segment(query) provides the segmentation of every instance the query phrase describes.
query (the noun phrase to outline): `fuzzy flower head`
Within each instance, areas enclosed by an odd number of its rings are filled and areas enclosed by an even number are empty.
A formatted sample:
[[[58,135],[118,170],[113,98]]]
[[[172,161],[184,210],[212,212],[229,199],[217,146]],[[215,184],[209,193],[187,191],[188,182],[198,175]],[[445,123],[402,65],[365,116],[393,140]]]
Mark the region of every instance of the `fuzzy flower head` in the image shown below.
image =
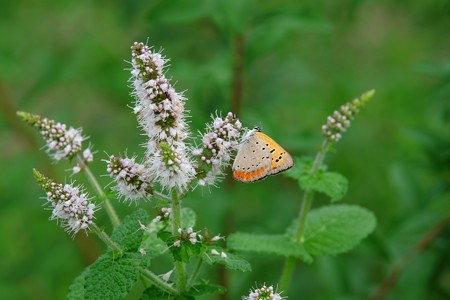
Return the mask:
[[[282,294],[274,290],[273,286],[268,286],[268,288],[265,284],[261,287],[250,290],[250,294],[246,297],[242,297],[243,300],[279,300],[286,299],[286,297],[283,297],[279,294]]]
[[[188,132],[184,114],[184,103],[186,99],[181,93],[177,93],[163,73],[164,64],[168,61],[159,53],[155,52],[143,43],[136,43],[131,47],[132,57],[131,81],[134,88],[132,94],[136,100],[134,109],[141,127],[148,137],[146,156],[150,174],[161,183],[161,187],[174,188],[184,190],[194,176],[195,171],[188,155],[184,139],[188,137]]]
[[[122,196],[127,200],[137,202],[138,199],[143,198],[148,198],[153,194],[152,186],[152,182],[151,178],[147,176],[145,167],[135,161],[135,157],[130,158],[126,157],[125,158],[112,156],[106,161],[107,165],[107,172],[114,181],[116,185],[113,189],[121,196]]]
[[[194,231],[192,227],[187,228],[189,229],[183,230],[182,228],[178,228],[179,238],[174,242],[173,246],[177,247],[181,247],[182,243],[184,242],[188,242],[194,245],[195,244],[201,240],[201,235]]]
[[[202,138],[202,148],[196,149],[192,153],[199,158],[202,163],[197,171],[197,176],[199,179],[199,185],[213,185],[217,179],[218,176],[222,175],[223,169],[230,164],[234,152],[239,144],[239,139],[243,130],[241,122],[230,111],[224,119],[218,116],[213,117],[213,122],[207,126],[206,132]]]
[[[353,100],[352,101],[341,106],[339,110],[334,111],[332,115],[327,117],[327,123],[322,126],[322,133],[328,140],[336,142],[341,139],[342,135],[350,125],[354,117],[359,111],[371,98],[376,91],[372,90],[361,95],[360,97]]]
[[[57,220],[66,231],[74,235],[81,230],[87,231],[93,222],[96,205],[90,202],[88,195],[83,190],[81,187],[76,187],[71,184],[64,184],[55,183],[52,179],[47,178],[34,169],[34,174],[36,179],[46,192],[47,196],[47,200],[52,210],[51,220]]]
[[[58,161],[64,159],[69,159],[82,150],[82,142],[87,138],[82,136],[82,132],[81,129],[67,128],[66,124],[59,123],[44,117],[24,112],[17,112],[18,116],[22,118],[27,123],[37,128],[40,132],[46,142],[46,147],[52,158]]]

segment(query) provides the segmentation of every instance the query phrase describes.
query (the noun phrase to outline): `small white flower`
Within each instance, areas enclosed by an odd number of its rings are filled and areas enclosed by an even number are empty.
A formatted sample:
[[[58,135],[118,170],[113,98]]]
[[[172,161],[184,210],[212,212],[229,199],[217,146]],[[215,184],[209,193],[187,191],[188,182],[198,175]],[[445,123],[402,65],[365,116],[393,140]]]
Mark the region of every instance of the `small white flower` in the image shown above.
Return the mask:
[[[227,256],[228,255],[224,252],[221,252],[220,255],[222,258],[226,258]]]
[[[216,249],[212,249],[211,252],[211,254],[216,255],[220,255],[220,254]]]
[[[177,247],[181,247],[181,241],[180,240],[176,240],[173,244],[173,246]]]
[[[83,137],[81,129],[67,128],[66,124],[58,123],[53,120],[36,115],[23,112],[18,112],[18,114],[24,121],[38,129],[45,140],[47,151],[54,160],[69,159],[76,155],[82,148],[82,142],[88,137]]]
[[[268,287],[264,284],[263,286],[259,288],[251,289],[249,295],[247,296],[242,297],[243,300],[279,300],[286,299],[286,297],[281,297],[281,291],[279,294],[276,290],[275,292],[272,285]]]
[[[89,148],[86,148],[83,152],[83,157],[86,162],[92,162],[93,160],[93,154]]]
[[[72,184],[62,184],[56,183],[36,171],[35,172],[35,176],[37,180],[46,192],[48,202],[52,210],[52,214],[50,219],[58,221],[61,225],[61,226],[74,235],[81,230],[88,230],[93,221],[95,211],[99,208],[93,203],[91,203],[87,193],[84,192],[82,187],[77,187]]]
[[[173,270],[170,270],[170,271],[164,274],[160,275],[163,280],[167,282],[170,278],[170,277],[173,272]]]
[[[153,194],[152,184],[152,180],[145,171],[145,166],[136,162],[135,161],[135,157],[130,158],[126,157],[126,158],[111,156],[106,162],[107,164],[107,171],[116,184],[116,186],[112,189],[117,192],[119,196],[123,196],[127,200],[137,203],[137,200],[142,198],[147,199]]]
[[[75,175],[73,174],[78,174],[81,170],[81,168],[78,164],[72,168],[72,174]]]
[[[142,248],[138,248],[140,249],[138,250],[140,254],[144,256],[148,254],[147,253],[145,249],[146,248],[140,247]]]

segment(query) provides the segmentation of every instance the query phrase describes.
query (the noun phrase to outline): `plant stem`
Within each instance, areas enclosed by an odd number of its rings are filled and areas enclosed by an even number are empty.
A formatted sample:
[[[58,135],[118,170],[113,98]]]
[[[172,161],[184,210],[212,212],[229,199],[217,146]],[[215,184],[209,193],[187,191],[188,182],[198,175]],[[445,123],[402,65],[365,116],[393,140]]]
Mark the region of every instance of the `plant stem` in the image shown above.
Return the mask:
[[[123,251],[122,250],[109,236],[107,233],[102,230],[94,223],[90,225],[92,228],[94,233],[96,233],[99,238],[109,247],[120,254],[121,255]]]
[[[303,193],[302,203],[298,219],[299,219],[295,233],[295,241],[298,243],[302,243],[303,236],[307,218],[312,203],[314,192],[310,190],[308,190]],[[287,289],[291,280],[295,267],[296,259],[293,257],[288,257],[285,262],[280,280],[280,289],[285,290]],[[325,157],[326,153],[328,149],[328,139],[325,139],[319,151],[316,156],[309,174],[311,176],[315,176]]]
[[[189,286],[192,286],[194,283],[201,267],[203,262],[204,261],[200,258],[199,258],[194,270],[190,278],[189,282]]]
[[[172,198],[162,193],[157,191],[153,191],[153,195],[161,199],[161,200],[170,201],[172,200]]]
[[[178,230],[181,226],[181,201],[178,197],[176,190],[174,190],[172,194],[172,200],[171,204],[172,212],[172,219],[171,217],[172,225],[172,235],[175,236],[178,234]],[[178,291],[182,294],[186,289],[186,280],[185,267],[183,262],[179,261],[175,261],[175,266],[177,279],[176,280]]]
[[[98,195],[98,196],[103,202],[107,213],[113,226],[115,227],[119,225],[120,224],[120,220],[114,208],[101,187],[93,174],[90,169],[85,163],[83,159],[78,155],[77,158],[78,161],[84,170],[87,177],[96,191]]]
[[[169,293],[169,294],[176,295],[178,294],[178,291],[157,275],[152,272],[149,270],[145,269],[141,269],[141,274],[148,280],[153,284],[163,290]]]
[[[373,294],[373,295],[368,298],[370,300],[379,300],[384,299],[387,295],[395,286],[399,278],[402,273],[410,264],[414,258],[429,247],[436,239],[447,227],[450,223],[450,214],[449,214],[439,222],[433,226],[430,230],[426,232],[418,242],[398,261],[387,278],[381,283]]]

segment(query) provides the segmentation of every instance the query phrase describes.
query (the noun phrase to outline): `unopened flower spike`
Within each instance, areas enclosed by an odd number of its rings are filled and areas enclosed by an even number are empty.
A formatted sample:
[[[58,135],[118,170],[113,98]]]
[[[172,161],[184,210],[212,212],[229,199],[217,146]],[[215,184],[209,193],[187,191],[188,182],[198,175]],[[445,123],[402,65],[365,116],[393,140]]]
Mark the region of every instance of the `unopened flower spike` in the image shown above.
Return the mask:
[[[95,204],[91,202],[89,197],[82,187],[71,184],[63,184],[57,183],[46,177],[36,170],[34,170],[34,176],[38,182],[46,192],[47,200],[52,210],[51,220],[55,220],[69,233],[73,236],[81,230],[89,231],[89,226],[93,223],[94,213],[98,208]]]
[[[282,297],[281,294],[283,292],[278,292],[274,290],[273,286],[267,286],[264,284],[259,288],[251,289],[249,295],[247,296],[242,297],[243,300],[280,300],[288,298],[286,297]]]
[[[82,129],[74,129],[73,127],[67,128],[67,125],[55,121],[41,116],[23,112],[17,112],[17,115],[27,123],[37,128],[45,140],[47,150],[52,158],[58,161],[64,159],[70,159],[75,155],[82,150],[82,142],[87,138],[82,136]]]
[[[330,141],[336,142],[340,140],[344,131],[350,126],[351,122],[360,109],[365,106],[367,102],[371,99],[375,92],[374,90],[370,90],[359,97],[341,106],[339,110],[334,111],[332,115],[327,118],[326,124],[322,126],[322,132],[325,137]]]
[[[107,167],[107,171],[111,178],[113,178],[115,185],[112,189],[117,192],[118,196],[123,198],[127,201],[138,203],[136,202],[142,198],[146,199],[150,198],[153,192],[152,185],[152,178],[150,178],[146,172],[145,166],[136,162],[134,157],[130,158],[126,157],[124,158],[111,155],[107,161],[106,159]]]
[[[196,174],[184,141],[189,134],[184,115],[184,104],[186,100],[182,93],[177,93],[162,71],[167,60],[159,53],[155,52],[149,47],[142,43],[135,43],[131,46],[132,56],[131,82],[134,88],[132,94],[136,100],[134,109],[141,127],[148,137],[146,145],[146,156],[149,176],[160,182],[162,188],[185,190]]]
[[[229,165],[233,155],[239,144],[239,139],[243,130],[241,122],[236,117],[233,113],[229,112],[224,119],[218,116],[212,116],[213,122],[207,126],[206,131],[202,138],[202,147],[194,150],[193,154],[199,158],[200,162],[199,166],[197,168],[198,185],[214,185],[217,180],[223,175],[223,170]]]

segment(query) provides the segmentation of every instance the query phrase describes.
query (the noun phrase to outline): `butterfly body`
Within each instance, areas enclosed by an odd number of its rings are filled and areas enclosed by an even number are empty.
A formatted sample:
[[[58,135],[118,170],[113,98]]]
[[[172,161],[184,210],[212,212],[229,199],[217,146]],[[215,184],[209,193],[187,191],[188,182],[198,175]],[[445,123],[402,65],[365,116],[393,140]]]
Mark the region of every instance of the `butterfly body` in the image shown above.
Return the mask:
[[[268,136],[261,132],[258,128],[248,131],[245,137],[244,137],[232,167],[234,179],[244,182],[251,182],[260,180],[270,175],[274,175],[290,168],[293,166],[293,160],[289,153]]]

